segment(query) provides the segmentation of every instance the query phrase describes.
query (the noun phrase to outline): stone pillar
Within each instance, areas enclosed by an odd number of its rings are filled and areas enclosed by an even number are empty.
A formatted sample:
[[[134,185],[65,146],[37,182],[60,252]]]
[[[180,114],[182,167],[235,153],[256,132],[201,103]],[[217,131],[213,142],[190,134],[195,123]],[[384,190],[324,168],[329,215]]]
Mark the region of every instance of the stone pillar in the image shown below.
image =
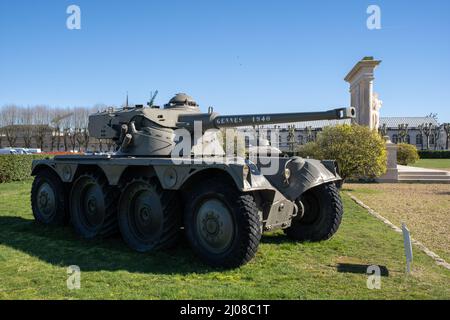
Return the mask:
[[[381,102],[373,91],[374,70],[382,61],[372,59],[374,57],[365,57],[355,65],[345,78],[345,80],[350,84],[351,102],[351,106],[356,108],[356,123],[367,126],[372,129],[378,130],[379,120],[378,111],[381,106]]]
[[[388,136],[385,137],[386,141],[387,161],[387,170],[385,174],[381,176],[376,180],[379,182],[390,183],[394,183],[398,182],[398,178],[397,155],[397,145],[391,142]]]

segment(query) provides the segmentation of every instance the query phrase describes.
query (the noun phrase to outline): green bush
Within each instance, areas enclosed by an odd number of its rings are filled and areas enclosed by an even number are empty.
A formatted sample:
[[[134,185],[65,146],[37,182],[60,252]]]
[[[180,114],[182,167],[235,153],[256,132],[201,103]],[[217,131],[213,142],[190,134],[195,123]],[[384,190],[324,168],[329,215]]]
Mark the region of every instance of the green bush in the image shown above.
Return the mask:
[[[304,145],[301,146],[296,149],[295,155],[305,158],[314,158],[319,154],[318,145],[316,142],[309,142]]]
[[[43,159],[49,157],[49,155],[12,155],[9,154],[5,155],[0,155],[0,183],[25,180],[25,179],[30,178],[32,163],[33,160]]]
[[[397,162],[401,165],[406,165],[413,164],[417,161],[419,160],[419,155],[417,151],[416,147],[410,144],[403,143],[399,143],[398,145],[397,156]]]
[[[386,168],[387,156],[385,142],[377,132],[364,126],[354,125],[337,125],[339,126],[327,127],[319,134],[316,142],[309,143],[300,148],[299,152],[302,156],[309,155],[311,158],[336,160],[339,166],[342,179],[372,179],[386,173]]]
[[[450,159],[450,151],[432,150],[419,150],[418,153],[421,159]]]

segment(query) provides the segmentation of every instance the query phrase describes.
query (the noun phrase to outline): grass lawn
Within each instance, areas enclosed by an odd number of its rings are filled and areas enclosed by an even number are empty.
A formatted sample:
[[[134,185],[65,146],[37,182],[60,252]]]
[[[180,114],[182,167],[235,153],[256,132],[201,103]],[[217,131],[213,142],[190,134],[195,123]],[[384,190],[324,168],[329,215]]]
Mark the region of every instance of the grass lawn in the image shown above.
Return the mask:
[[[420,159],[415,163],[410,166],[418,167],[434,169],[443,169],[449,171],[450,171],[450,159]]]
[[[400,227],[402,222],[405,222],[412,233],[413,237],[422,242],[429,248],[434,251],[448,262],[450,261],[450,188],[449,184],[425,184],[413,183],[411,184],[346,184],[345,189],[349,190],[362,201],[396,225]]]
[[[290,241],[280,232],[264,236],[256,258],[249,264],[238,269],[225,271],[212,269],[200,263],[185,244],[171,250],[153,254],[140,254],[129,251],[119,238],[103,241],[90,242],[79,240],[69,227],[57,229],[38,225],[33,222],[29,201],[30,182],[0,184],[0,299],[92,299],[97,298],[144,299],[220,299],[404,299],[431,298],[450,299],[450,271],[438,266],[428,257],[415,249],[412,275],[408,277],[404,274],[405,265],[402,237],[371,216],[345,196],[344,201],[346,212],[340,231],[332,240],[321,243],[295,243]],[[366,285],[368,276],[364,273],[357,273],[359,268],[353,265],[376,265],[387,267],[389,275],[382,278],[381,290],[369,290]],[[68,290],[66,284],[68,265],[78,265],[81,269],[81,290]]]

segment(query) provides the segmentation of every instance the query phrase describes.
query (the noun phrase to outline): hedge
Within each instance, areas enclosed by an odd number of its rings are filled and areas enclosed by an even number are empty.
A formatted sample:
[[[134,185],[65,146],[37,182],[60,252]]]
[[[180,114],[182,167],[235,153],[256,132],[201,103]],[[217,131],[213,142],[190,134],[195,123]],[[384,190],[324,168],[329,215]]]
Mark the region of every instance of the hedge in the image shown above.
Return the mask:
[[[419,155],[421,159],[450,159],[450,151],[434,150],[419,150]]]
[[[406,165],[413,164],[420,159],[419,158],[418,152],[416,147],[410,144],[403,143],[399,143],[398,145],[397,156],[397,160],[398,164],[402,165]]]
[[[14,155],[8,154],[6,155],[0,155],[0,183],[15,181],[19,181],[24,180],[30,178],[32,163],[33,160],[43,159],[51,157],[51,156],[45,154],[23,155]]]

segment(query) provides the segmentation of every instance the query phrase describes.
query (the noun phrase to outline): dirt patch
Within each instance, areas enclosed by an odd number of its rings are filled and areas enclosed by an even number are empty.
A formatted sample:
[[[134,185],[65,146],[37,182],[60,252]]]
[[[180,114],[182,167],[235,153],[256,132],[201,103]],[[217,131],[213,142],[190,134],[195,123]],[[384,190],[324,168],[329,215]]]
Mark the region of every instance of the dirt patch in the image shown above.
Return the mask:
[[[406,223],[413,236],[448,261],[450,260],[450,186],[445,184],[346,184],[343,191],[348,190],[366,204],[400,227],[402,222]]]

